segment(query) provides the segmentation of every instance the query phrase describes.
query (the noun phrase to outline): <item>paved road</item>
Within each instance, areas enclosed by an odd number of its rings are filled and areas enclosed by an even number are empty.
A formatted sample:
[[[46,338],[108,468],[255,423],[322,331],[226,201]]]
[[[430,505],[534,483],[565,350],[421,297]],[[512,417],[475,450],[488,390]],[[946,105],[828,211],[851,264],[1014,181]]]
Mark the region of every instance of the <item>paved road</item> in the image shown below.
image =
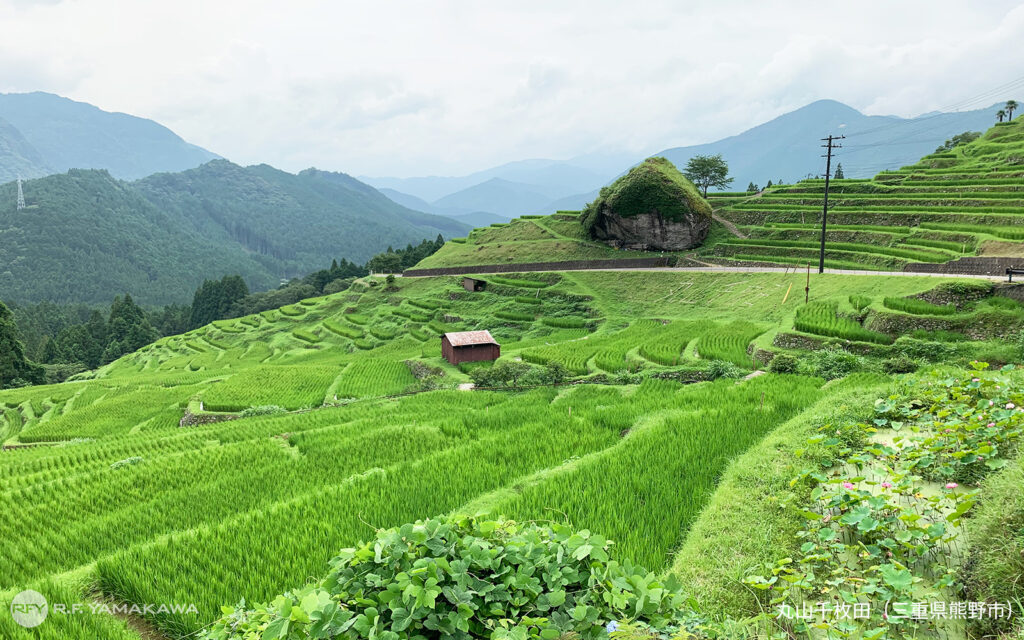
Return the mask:
[[[567,269],[563,271],[615,271],[638,272],[689,272],[712,273],[779,273],[806,274],[806,267],[741,267],[716,266],[714,267],[666,267],[644,268],[605,268]],[[943,274],[935,273],[896,272],[864,270],[826,269],[825,274],[881,276],[912,277],[967,278],[994,281],[1003,281],[1006,276],[966,275]],[[522,272],[513,264],[509,264],[507,269],[496,273],[517,273]],[[812,275],[817,275],[817,269],[812,267]],[[384,274],[373,274],[378,277],[385,277]],[[402,274],[393,274],[398,278]]]
[[[607,268],[583,269],[583,271],[648,271],[726,273],[781,273],[806,274],[806,267],[722,267],[671,267],[620,269]],[[930,273],[902,272],[892,272],[868,270],[855,270],[833,269],[825,268],[825,274],[883,276],[959,278],[967,278],[997,281],[1005,280],[1005,276],[969,275]],[[812,268],[811,275],[817,275],[817,268]]]

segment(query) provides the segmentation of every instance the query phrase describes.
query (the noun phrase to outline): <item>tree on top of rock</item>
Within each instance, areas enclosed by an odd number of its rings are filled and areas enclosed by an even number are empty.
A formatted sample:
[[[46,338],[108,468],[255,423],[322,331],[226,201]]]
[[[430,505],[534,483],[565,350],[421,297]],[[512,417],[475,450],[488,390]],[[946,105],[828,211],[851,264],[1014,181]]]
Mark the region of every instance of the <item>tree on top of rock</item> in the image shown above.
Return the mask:
[[[733,182],[733,178],[728,177],[729,169],[721,154],[707,156],[699,155],[690,159],[682,174],[702,190],[702,194],[706,198],[709,187],[715,187],[722,190]]]
[[[606,241],[613,246],[646,250],[684,250],[699,245],[705,238],[710,227],[711,209],[693,184],[669,161],[662,157],[652,157],[632,168],[629,172],[601,190],[597,198],[586,206],[582,216],[583,227],[594,239]]]

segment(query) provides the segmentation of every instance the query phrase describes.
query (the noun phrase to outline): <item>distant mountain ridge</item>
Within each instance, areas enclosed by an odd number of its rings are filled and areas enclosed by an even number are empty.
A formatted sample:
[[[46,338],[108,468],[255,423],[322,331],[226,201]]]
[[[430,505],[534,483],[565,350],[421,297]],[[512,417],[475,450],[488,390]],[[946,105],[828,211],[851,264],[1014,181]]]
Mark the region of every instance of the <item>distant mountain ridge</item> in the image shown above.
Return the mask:
[[[421,210],[456,219],[471,214],[481,219],[489,218],[495,221],[505,221],[522,214],[548,210],[552,204],[580,194],[594,191],[614,177],[622,164],[618,161],[606,162],[580,158],[580,165],[568,162],[540,159],[516,161],[461,177],[374,178],[361,176],[362,180],[378,188],[395,201],[406,206],[417,204]]]
[[[750,182],[763,187],[768,180],[790,182],[825,173],[820,138],[830,134],[848,136],[832,162],[842,164],[846,178],[866,178],[886,169],[895,169],[915,162],[954,135],[966,131],[985,131],[994,124],[997,107],[954,113],[933,113],[907,119],[894,116],[868,116],[842,103],[832,100],[819,100],[736,135],[706,144],[665,149],[657,153],[682,168],[694,155],[722,154],[728,163],[734,181],[730,189],[743,191]]]
[[[404,208],[351,176],[312,169],[293,175],[266,165],[242,167],[224,160],[214,160],[197,168],[177,173],[159,173],[134,182],[119,181],[105,170],[74,170],[24,182],[27,210],[15,210],[15,183],[0,184],[0,299],[18,302],[37,301],[107,303],[114,294],[129,292],[142,304],[186,303],[202,280],[238,272],[253,289],[274,288],[282,277],[298,276],[328,266],[335,257],[362,263],[388,246],[401,247],[441,235],[447,238],[467,233],[470,225]]]
[[[564,161],[536,159],[514,162],[460,177],[363,178],[368,184],[387,189],[386,194],[409,207],[417,198],[422,208],[440,215],[456,216],[469,209],[507,219],[524,214],[551,213],[560,209],[578,209],[595,197],[599,189],[650,155],[664,155],[681,169],[694,155],[722,154],[730,166],[730,175],[735,179],[730,189],[744,190],[751,181],[761,187],[768,181],[794,181],[824,172],[819,139],[829,133],[852,136],[836,156],[836,162],[842,163],[846,177],[869,177],[886,168],[896,168],[916,161],[954,135],[968,130],[985,131],[994,122],[996,107],[953,113],[929,113],[913,118],[864,115],[855,109],[834,100],[819,100],[738,134],[707,144],[668,148],[638,156],[615,154],[594,154]],[[540,202],[538,195],[548,196],[548,202]]]
[[[105,169],[115,178],[130,180],[141,178],[158,172],[179,171],[196,167],[220,156],[185,141],[170,130],[154,121],[125,114],[107,112],[87,103],[78,102],[49,93],[28,93],[0,94],[0,181],[9,181],[19,174],[25,179],[36,178],[73,169]]]

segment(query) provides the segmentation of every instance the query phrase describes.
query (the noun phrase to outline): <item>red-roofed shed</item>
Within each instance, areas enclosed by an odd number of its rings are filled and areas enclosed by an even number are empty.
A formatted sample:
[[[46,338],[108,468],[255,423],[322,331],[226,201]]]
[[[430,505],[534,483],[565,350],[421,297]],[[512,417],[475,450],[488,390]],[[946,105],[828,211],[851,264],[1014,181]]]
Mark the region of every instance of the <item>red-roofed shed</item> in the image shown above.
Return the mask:
[[[493,361],[500,357],[500,346],[487,330],[447,333],[442,336],[442,356],[454,365],[464,362]]]

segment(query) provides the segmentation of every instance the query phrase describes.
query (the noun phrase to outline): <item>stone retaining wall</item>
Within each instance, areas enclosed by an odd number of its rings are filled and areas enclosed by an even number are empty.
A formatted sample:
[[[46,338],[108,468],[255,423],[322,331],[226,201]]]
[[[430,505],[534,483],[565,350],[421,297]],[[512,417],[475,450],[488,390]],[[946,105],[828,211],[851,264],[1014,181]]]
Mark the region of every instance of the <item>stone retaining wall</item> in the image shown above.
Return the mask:
[[[543,271],[563,271],[597,269],[625,269],[666,267],[674,265],[674,257],[654,257],[650,258],[632,258],[601,260],[586,260],[488,265],[477,265],[437,268],[411,269],[403,272],[403,277],[420,277],[469,274],[506,273]]]
[[[1000,257],[964,257],[954,261],[943,263],[910,263],[904,266],[904,272],[921,273],[931,273],[955,275],[976,275],[1005,276],[1007,268],[1024,268],[1024,258]],[[1017,277],[1024,279],[1024,275]]]

